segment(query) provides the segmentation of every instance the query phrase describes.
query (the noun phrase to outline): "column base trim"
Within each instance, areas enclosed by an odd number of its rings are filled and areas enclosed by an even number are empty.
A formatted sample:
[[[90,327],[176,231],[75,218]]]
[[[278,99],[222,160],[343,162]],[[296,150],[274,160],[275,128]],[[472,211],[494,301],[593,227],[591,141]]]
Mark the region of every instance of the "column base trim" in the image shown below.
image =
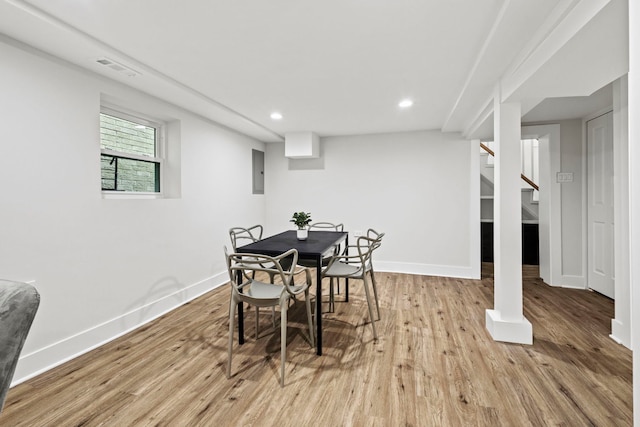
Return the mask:
[[[520,321],[506,321],[501,319],[500,311],[486,309],[486,327],[494,340],[498,341],[530,345],[533,344],[532,324],[523,316]]]
[[[612,332],[610,336],[613,340],[631,350],[631,333],[629,329],[625,324],[621,322],[616,319],[612,319],[611,324],[612,328]]]

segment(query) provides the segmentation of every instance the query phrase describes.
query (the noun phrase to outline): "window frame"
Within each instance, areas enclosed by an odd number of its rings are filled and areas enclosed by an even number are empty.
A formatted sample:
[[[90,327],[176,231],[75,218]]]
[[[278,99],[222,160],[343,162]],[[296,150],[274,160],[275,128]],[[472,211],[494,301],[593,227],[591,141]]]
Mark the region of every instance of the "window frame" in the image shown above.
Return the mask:
[[[122,107],[110,104],[102,103],[100,107],[100,114],[103,114],[155,129],[155,156],[143,155],[102,148],[102,138],[99,136],[100,155],[113,156],[120,158],[157,164],[159,171],[157,179],[159,180],[159,191],[155,192],[130,191],[122,190],[108,190],[102,189],[102,166],[100,167],[101,183],[101,192],[104,198],[164,198],[165,176],[165,167],[166,139],[167,125],[164,121],[152,118],[143,114],[126,109]]]

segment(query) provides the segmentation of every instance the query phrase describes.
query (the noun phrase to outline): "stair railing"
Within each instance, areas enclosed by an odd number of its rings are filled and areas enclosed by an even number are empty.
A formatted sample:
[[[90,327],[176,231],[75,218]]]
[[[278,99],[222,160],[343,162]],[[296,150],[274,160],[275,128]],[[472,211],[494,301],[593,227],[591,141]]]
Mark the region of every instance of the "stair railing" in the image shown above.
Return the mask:
[[[539,186],[523,174],[521,174],[521,178],[536,191],[539,191]],[[480,147],[490,155],[495,157],[495,153],[488,147],[482,143],[480,143]]]

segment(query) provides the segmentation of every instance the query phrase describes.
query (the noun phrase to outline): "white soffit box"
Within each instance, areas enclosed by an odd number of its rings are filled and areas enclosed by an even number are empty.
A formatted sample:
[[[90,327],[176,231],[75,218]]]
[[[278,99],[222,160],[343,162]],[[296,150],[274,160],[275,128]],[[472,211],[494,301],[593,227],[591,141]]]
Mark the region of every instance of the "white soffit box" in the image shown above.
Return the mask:
[[[318,135],[312,132],[294,132],[294,133],[285,133],[285,157],[294,159],[317,158],[320,156],[319,149],[319,139]]]

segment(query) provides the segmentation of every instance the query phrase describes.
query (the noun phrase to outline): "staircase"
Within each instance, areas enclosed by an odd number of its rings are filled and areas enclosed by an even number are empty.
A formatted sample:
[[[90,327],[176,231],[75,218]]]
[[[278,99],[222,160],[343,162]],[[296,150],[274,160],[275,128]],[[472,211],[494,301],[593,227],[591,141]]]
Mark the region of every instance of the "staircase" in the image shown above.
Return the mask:
[[[523,264],[538,265],[539,261],[538,234],[538,228],[539,190],[531,186],[536,184],[526,176],[534,177],[537,181],[537,140],[524,140],[522,149],[523,155],[523,176],[521,192],[522,220],[522,237],[523,251],[522,256]],[[493,232],[494,182],[494,166],[493,155],[481,148],[480,152],[481,218],[481,230],[482,262],[493,262]],[[488,147],[491,152],[491,143],[484,143]]]

